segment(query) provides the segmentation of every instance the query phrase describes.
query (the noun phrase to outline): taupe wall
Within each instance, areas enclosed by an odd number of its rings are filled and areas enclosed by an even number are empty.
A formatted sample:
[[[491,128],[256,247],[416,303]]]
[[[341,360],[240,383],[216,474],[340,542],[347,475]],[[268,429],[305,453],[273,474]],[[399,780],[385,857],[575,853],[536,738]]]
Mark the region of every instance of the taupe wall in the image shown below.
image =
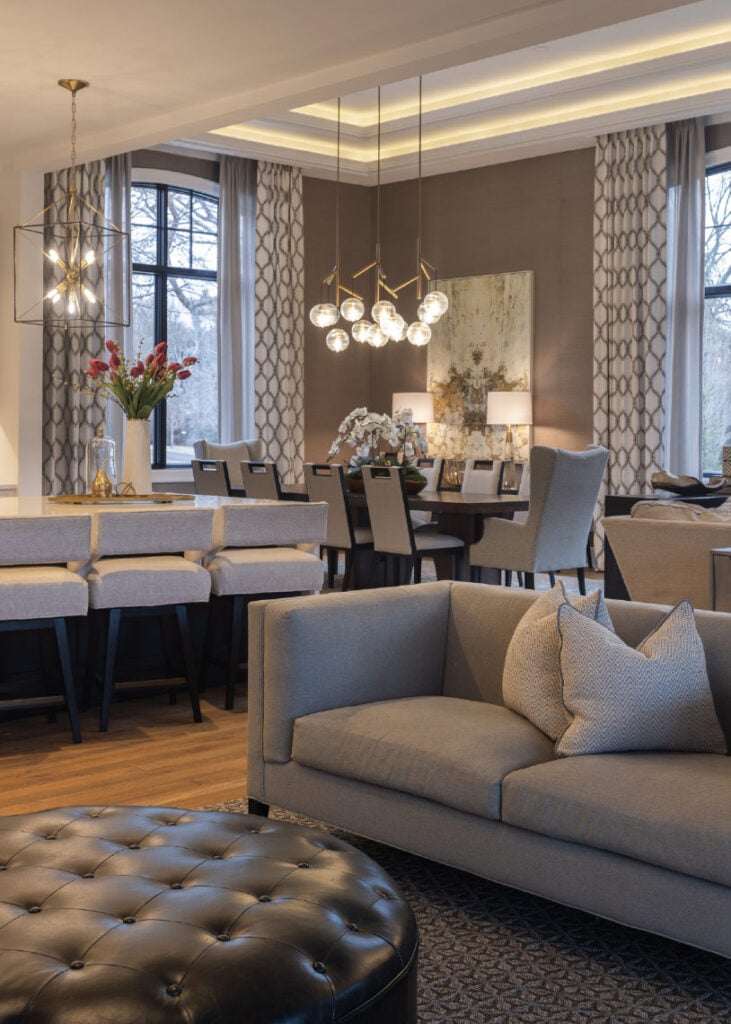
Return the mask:
[[[592,269],[593,150],[588,149],[424,179],[423,251],[447,278],[527,270],[535,271],[533,379],[535,442],[575,448],[590,442],[592,430]],[[306,338],[306,459],[324,458],[341,417],[358,404],[389,413],[393,391],[424,390],[426,383],[426,352],[403,342],[377,351],[354,343],[339,356],[325,349],[323,334],[308,323]],[[412,181],[382,187],[382,258],[391,282],[399,283],[415,271],[416,183]],[[333,261],[333,182],[304,179],[307,310],[319,296],[319,281]],[[344,264],[349,270],[366,262],[373,250],[375,223],[375,190],[349,186],[341,189]]]

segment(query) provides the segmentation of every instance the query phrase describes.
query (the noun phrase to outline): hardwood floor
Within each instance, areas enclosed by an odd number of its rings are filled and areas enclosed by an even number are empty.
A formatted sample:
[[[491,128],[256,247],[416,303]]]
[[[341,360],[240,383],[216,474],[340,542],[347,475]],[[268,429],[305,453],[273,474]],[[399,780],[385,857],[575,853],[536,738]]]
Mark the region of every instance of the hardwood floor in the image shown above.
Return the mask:
[[[0,815],[62,806],[117,803],[197,808],[246,797],[246,757],[248,722],[243,691],[237,697],[238,711],[223,711],[223,688],[211,688],[200,698],[204,722],[194,725],[187,697],[180,694],[177,705],[169,705],[163,694],[114,703],[108,733],[98,733],[98,709],[81,714],[83,743],[73,745],[66,715],[60,711],[54,724],[43,715],[0,721]]]

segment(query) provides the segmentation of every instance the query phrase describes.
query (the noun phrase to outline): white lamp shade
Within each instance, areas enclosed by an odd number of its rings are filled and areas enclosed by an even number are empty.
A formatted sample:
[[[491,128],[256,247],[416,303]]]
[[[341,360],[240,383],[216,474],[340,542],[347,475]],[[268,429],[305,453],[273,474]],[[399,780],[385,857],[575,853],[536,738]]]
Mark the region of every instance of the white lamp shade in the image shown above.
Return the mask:
[[[532,425],[532,396],[530,392],[505,391],[496,391],[487,393],[487,406],[486,425]]]
[[[408,408],[412,410],[414,423],[426,423],[434,421],[434,413],[433,394],[429,392],[417,392],[415,393],[393,393],[392,413],[395,414],[398,410]]]

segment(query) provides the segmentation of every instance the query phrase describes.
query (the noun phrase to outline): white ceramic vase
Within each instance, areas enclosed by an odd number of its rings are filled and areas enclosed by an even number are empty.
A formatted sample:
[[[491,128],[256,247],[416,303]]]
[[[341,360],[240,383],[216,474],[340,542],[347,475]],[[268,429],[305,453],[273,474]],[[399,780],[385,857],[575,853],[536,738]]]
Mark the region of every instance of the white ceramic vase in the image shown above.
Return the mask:
[[[121,479],[123,484],[131,484],[136,494],[148,494],[152,492],[151,469],[150,428],[150,419],[136,419],[128,418],[125,422],[125,430],[123,468]]]

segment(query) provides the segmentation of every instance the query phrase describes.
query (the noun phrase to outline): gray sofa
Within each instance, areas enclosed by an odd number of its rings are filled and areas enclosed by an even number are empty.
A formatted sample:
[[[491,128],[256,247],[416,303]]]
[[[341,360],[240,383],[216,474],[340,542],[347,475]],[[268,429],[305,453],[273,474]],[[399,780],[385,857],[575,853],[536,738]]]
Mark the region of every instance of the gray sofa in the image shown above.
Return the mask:
[[[248,792],[252,811],[264,812],[271,803],[522,890],[731,957],[731,757],[711,754],[645,752],[555,758],[552,741],[500,702],[503,661],[512,632],[536,594],[476,584],[440,582],[435,584],[254,603],[250,608]],[[728,742],[731,738],[731,616],[699,611],[696,621],[704,643],[714,700]],[[660,607],[610,600],[607,604],[620,637],[636,645],[664,615]]]

